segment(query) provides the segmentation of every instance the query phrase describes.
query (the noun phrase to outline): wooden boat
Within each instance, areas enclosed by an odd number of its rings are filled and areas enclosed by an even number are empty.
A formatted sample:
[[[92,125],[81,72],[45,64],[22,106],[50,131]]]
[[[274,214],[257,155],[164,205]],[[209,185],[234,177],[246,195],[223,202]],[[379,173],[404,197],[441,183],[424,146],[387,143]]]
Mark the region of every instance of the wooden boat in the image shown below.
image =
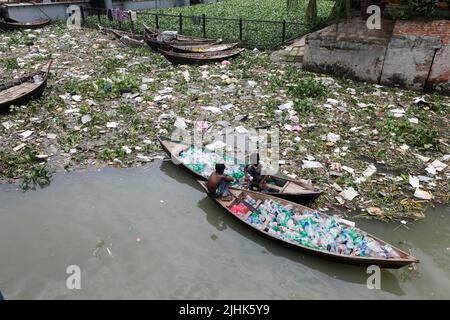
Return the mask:
[[[218,44],[196,45],[170,45],[171,49],[176,52],[187,53],[196,53],[211,52],[224,51],[229,50],[234,48],[239,44],[237,43],[232,43],[228,44]]]
[[[144,37],[145,41],[154,51],[159,52],[160,49],[169,50],[171,50],[171,46],[173,45],[178,46],[195,45],[216,44],[220,44],[222,40],[221,39],[215,40],[202,41],[196,40],[181,40],[161,41],[156,38],[158,37],[151,37],[146,34]]]
[[[266,194],[293,201],[299,203],[305,203],[313,200],[320,196],[322,192],[318,189],[313,187],[311,184],[304,180],[295,180],[274,175],[267,177],[267,184],[269,187],[269,192]],[[180,166],[184,169],[193,174],[196,179],[205,181],[209,178],[202,175],[193,170],[188,166],[184,164],[179,156],[181,153],[191,148],[191,146],[183,143],[174,141],[166,137],[158,136],[157,138],[163,149],[172,159],[176,159]]]
[[[300,241],[286,238],[281,236],[284,232],[279,223],[277,227],[282,230],[280,235],[270,231],[268,223],[272,221],[268,219],[260,223],[252,223],[248,218],[254,213],[259,216],[264,216],[263,210],[259,209],[264,201],[270,200],[283,206],[289,205],[293,211],[301,215],[308,213],[316,215],[324,220],[331,219],[331,217],[303,206],[283,199],[279,199],[266,194],[245,190],[230,188],[230,192],[232,196],[228,202],[215,197],[208,193],[205,181],[198,181],[202,187],[214,201],[226,210],[237,219],[259,232],[278,242],[281,242],[298,250],[327,259],[342,263],[363,266],[375,265],[381,268],[388,268],[397,269],[413,263],[418,263],[419,260],[407,253],[360,229],[353,226],[350,221],[336,218],[340,228],[347,229],[351,229],[360,235],[364,235],[364,240],[377,242],[381,246],[388,246],[397,254],[385,257],[371,253],[362,256],[335,252],[331,252],[326,249],[311,245],[306,245]],[[232,208],[236,205],[242,205],[249,209],[249,213],[233,213]],[[256,201],[253,205],[246,201],[247,195]],[[301,238],[302,237],[298,231],[297,233]],[[330,232],[331,237],[335,238]]]
[[[97,26],[99,29],[101,33],[105,34],[112,33],[112,31],[113,29],[101,26],[102,25],[97,24]]]
[[[218,41],[222,42],[222,39],[216,39],[197,37],[178,34],[177,34],[175,40],[180,41],[192,42],[209,43],[213,43]],[[143,23],[145,34],[150,37],[156,37],[159,35],[163,33],[163,31],[158,29],[152,28],[149,27],[144,24]]]
[[[52,62],[50,60],[42,69],[36,72],[18,79],[13,80],[2,84],[0,84],[0,112],[8,112],[11,105],[19,106],[33,99],[40,97],[43,93],[47,84],[48,75]],[[38,82],[36,82],[36,78],[40,78]]]
[[[209,52],[199,53],[180,53],[172,51],[167,51],[160,49],[159,52],[163,54],[167,60],[168,60],[173,64],[181,64],[185,65],[192,64],[202,64],[218,62],[234,58],[240,55],[245,49],[241,48],[237,48],[229,50],[221,51]]]
[[[49,19],[43,19],[26,22],[19,22],[15,20],[7,18],[2,18],[0,21],[0,29],[4,31],[16,30],[31,29],[36,29],[41,28],[49,24],[51,20]]]
[[[130,47],[143,47],[145,44],[144,40],[144,36],[136,34],[118,30],[111,29],[110,32],[124,44]]]

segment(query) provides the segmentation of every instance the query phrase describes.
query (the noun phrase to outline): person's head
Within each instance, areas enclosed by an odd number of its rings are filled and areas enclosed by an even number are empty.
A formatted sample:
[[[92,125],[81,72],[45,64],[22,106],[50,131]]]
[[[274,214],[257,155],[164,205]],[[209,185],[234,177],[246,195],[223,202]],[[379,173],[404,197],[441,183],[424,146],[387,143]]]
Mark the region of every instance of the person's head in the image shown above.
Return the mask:
[[[215,171],[219,174],[223,174],[226,167],[225,166],[223,163],[217,163],[215,166]]]

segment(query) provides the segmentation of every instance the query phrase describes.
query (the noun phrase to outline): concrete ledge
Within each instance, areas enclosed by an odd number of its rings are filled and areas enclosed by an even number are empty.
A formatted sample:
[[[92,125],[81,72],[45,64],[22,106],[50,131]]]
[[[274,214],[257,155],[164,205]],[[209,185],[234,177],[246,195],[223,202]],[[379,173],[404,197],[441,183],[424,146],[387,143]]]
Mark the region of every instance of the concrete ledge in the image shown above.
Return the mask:
[[[89,6],[90,0],[79,0],[81,1],[65,2],[43,3],[34,4],[28,3],[6,4],[2,5],[2,13],[7,17],[18,21],[23,22],[41,19],[66,20],[68,16],[66,12],[67,8],[71,5],[85,6]]]

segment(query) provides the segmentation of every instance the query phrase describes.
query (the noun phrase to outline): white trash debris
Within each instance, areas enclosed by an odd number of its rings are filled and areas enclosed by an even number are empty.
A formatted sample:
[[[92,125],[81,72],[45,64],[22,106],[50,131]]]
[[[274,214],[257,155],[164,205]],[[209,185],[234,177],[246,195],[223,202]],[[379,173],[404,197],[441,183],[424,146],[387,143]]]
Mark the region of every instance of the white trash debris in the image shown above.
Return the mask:
[[[27,144],[24,143],[20,144],[17,146],[13,148],[13,151],[17,152],[18,151],[25,147],[26,145]]]
[[[443,170],[448,166],[442,162],[438,160],[434,160],[436,161],[433,161],[430,165],[436,169],[436,171],[440,172],[441,171]]]
[[[323,166],[320,162],[316,161],[302,160],[303,162],[302,168],[305,169],[314,169],[323,168]]]
[[[22,136],[23,139],[25,139],[31,136],[34,132],[35,131],[28,130],[24,132],[19,135]]]
[[[406,110],[398,108],[400,109],[392,109],[388,111],[391,113],[392,113],[394,117],[399,118],[404,116],[405,115],[405,111]]]
[[[332,133],[328,133],[326,137],[326,140],[329,142],[335,143],[340,140],[340,135]]]
[[[14,126],[13,122],[11,121],[6,121],[2,123],[3,127],[7,130],[8,130]]]
[[[429,200],[433,199],[433,195],[431,193],[426,191],[419,188],[416,188],[414,195],[414,197],[415,197],[419,199],[425,200]]]
[[[212,112],[214,114],[220,114],[222,113],[222,109],[217,107],[209,106],[208,107],[204,107],[201,109]]]
[[[278,109],[282,111],[292,109],[292,108],[294,104],[294,102],[292,101],[288,101],[288,102],[279,106],[278,105]]]
[[[127,153],[125,154],[129,154],[133,151],[127,146],[123,146],[122,149]]]
[[[327,104],[329,104],[333,106],[337,106],[339,103],[339,101],[335,99],[328,98],[327,100]]]
[[[71,97],[73,101],[80,102],[82,99],[83,98],[79,95],[74,95]]]
[[[346,166],[342,166],[342,170],[343,170],[353,175],[354,175],[355,171],[353,168]]]
[[[339,193],[339,197],[340,196],[346,200],[351,201],[360,194],[352,187],[350,187]]]
[[[107,128],[115,128],[117,127],[117,123],[115,122],[107,122]]]
[[[92,119],[90,115],[88,114],[83,116],[82,115],[81,121],[84,125],[85,124],[91,121]]]
[[[372,175],[376,173],[377,170],[376,167],[372,164],[371,163],[363,173],[363,176],[367,178],[371,177]]]
[[[181,117],[177,117],[175,121],[174,125],[176,128],[181,129],[183,130],[187,128],[187,125],[185,119]]]
[[[408,177],[409,175],[409,184],[414,188],[419,188],[420,186],[420,181],[419,177],[413,176],[412,177],[409,173]]]

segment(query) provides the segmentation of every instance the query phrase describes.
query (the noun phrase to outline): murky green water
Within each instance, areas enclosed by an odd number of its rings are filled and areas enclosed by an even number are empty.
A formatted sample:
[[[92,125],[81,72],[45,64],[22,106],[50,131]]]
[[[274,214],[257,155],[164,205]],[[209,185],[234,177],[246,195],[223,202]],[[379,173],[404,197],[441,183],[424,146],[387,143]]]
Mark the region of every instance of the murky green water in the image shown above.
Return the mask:
[[[183,298],[240,299],[269,299],[366,298],[371,299],[450,298],[450,208],[431,209],[427,219],[407,228],[373,221],[357,221],[358,226],[400,247],[411,250],[421,261],[416,273],[406,269],[381,272],[381,290],[369,290],[366,286],[367,275],[365,269],[331,262],[300,253],[272,241],[253,231],[226,213],[204,194],[189,175],[176,169],[170,162],[163,162],[144,169],[106,169],[101,171],[57,175],[50,187],[34,192],[23,193],[8,185],[0,185],[0,288],[6,299],[161,299]],[[66,286],[66,267],[77,264],[81,269],[81,290],[69,290]],[[98,240],[104,240],[104,244],[94,253]]]

